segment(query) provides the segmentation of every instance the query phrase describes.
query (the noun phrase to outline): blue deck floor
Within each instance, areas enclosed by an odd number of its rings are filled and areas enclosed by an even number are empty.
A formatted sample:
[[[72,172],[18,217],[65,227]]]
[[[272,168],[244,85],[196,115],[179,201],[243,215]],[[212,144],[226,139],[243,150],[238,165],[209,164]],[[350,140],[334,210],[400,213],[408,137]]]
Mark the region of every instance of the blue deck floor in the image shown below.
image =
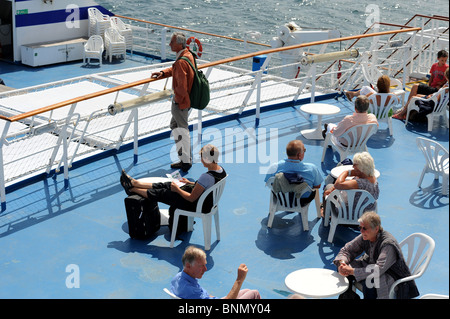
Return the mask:
[[[171,140],[163,139],[140,147],[138,164],[134,164],[132,151],[122,152],[70,171],[70,187],[65,191],[62,175],[57,175],[7,194],[7,209],[1,214],[0,235],[0,298],[167,298],[162,288],[169,286],[171,278],[181,269],[181,255],[189,244],[203,246],[203,235],[199,221],[193,233],[185,233],[172,250],[169,246],[170,234],[167,227],[162,227],[154,237],[145,241],[131,240],[128,235],[123,201],[125,194],[119,183],[119,174],[123,167],[134,177],[163,176],[169,171]],[[221,241],[216,243],[214,231],[212,248],[208,253],[208,271],[200,282],[212,295],[225,296],[235,279],[237,267],[246,262],[249,271],[244,287],[258,289],[263,298],[285,298],[289,294],[284,284],[285,275],[300,268],[333,268],[331,262],[343,244],[358,234],[353,230],[339,226],[333,245],[327,242],[328,229],[310,208],[308,232],[303,232],[301,220],[297,214],[277,213],[272,230],[266,227],[269,201],[268,192],[264,185],[260,159],[255,163],[239,163],[229,158],[223,164],[229,175],[225,191],[220,204]],[[436,240],[436,249],[428,270],[417,282],[421,294],[432,293],[449,294],[449,243],[448,198],[440,195],[440,182],[435,182],[431,176],[426,176],[421,190],[416,186],[425,161],[414,143],[417,136],[433,137],[448,148],[448,130],[442,126],[429,135],[424,124],[404,128],[403,122],[394,120],[394,138],[388,138],[387,130],[381,123],[381,130],[368,142],[369,149],[381,174],[379,208],[383,226],[400,240],[415,232],[424,232]],[[304,141],[307,149],[305,161],[316,163],[321,167],[324,178],[337,163],[337,152],[333,157],[329,149],[325,162],[321,165],[322,142],[304,140],[299,131],[315,125],[308,122],[292,107],[262,113],[258,148],[263,145],[262,138],[265,129],[268,137],[270,128],[277,128],[278,158],[284,158],[284,147],[289,140],[298,139]],[[225,129],[243,130],[254,127],[254,116],[250,116],[205,128],[205,132],[222,132],[222,141],[212,134],[205,134],[204,143],[214,140],[222,149],[244,152],[247,162],[248,142],[242,150],[235,141],[232,145],[225,145]],[[68,265],[77,265],[80,275],[80,288],[67,289],[65,280],[73,271]],[[338,117],[327,121],[337,121],[351,110],[349,101],[330,99],[343,110]],[[197,162],[185,177],[194,179],[205,169]],[[267,142],[267,154],[274,151]]]
[[[171,278],[182,268],[181,257],[186,247],[191,244],[203,247],[203,234],[198,220],[194,232],[184,234],[172,250],[169,246],[170,236],[168,227],[162,227],[154,237],[145,241],[131,240],[128,235],[124,203],[125,193],[119,183],[120,170],[124,167],[133,177],[162,176],[169,172],[170,157],[173,141],[167,138],[140,146],[138,164],[133,164],[133,151],[124,151],[74,169],[70,173],[70,186],[65,190],[63,175],[55,175],[7,194],[7,208],[0,216],[0,298],[168,298],[162,288],[169,287]],[[212,249],[207,253],[208,271],[200,282],[214,296],[225,296],[233,284],[239,264],[244,263],[250,268],[243,288],[258,289],[263,298],[282,299],[290,295],[283,281],[291,271],[308,267],[333,269],[332,260],[342,246],[356,235],[357,231],[344,227],[338,227],[333,245],[327,242],[328,230],[316,216],[312,204],[309,214],[309,232],[303,232],[301,220],[297,214],[277,213],[272,229],[267,228],[269,190],[265,188],[260,168],[266,166],[264,154],[277,154],[278,159],[285,158],[285,146],[290,140],[301,139],[307,148],[305,161],[317,164],[325,177],[338,162],[338,155],[328,150],[325,162],[320,164],[323,142],[305,140],[299,130],[316,126],[315,117],[309,123],[294,106],[262,113],[256,147],[252,138],[245,140],[243,149],[237,141],[230,142],[225,135],[255,127],[255,117],[251,116],[216,124],[204,129],[203,143],[213,142],[231,157],[222,157],[222,164],[229,174],[225,191],[220,203],[221,239],[218,243],[212,233]],[[384,228],[392,233],[399,241],[414,232],[424,232],[436,240],[434,256],[427,271],[417,282],[421,295],[431,293],[449,295],[449,198],[440,195],[440,181],[434,181],[431,175],[425,176],[422,190],[416,186],[425,161],[416,144],[415,137],[422,136],[434,139],[449,149],[449,132],[444,125],[436,126],[431,134],[426,131],[426,124],[409,125],[406,129],[402,121],[394,120],[394,135],[390,138],[386,126],[380,123],[380,130],[368,143],[369,150],[381,175],[379,179],[380,189],[379,210]],[[338,117],[324,118],[324,122],[336,122],[353,111],[353,107],[344,99],[326,101],[341,107]],[[73,264],[80,272],[80,288],[67,289],[66,280],[73,272]],[[196,163],[185,177],[195,179],[205,170],[200,163]],[[270,129],[276,129],[276,136],[270,136]],[[259,152],[254,163],[253,152]]]

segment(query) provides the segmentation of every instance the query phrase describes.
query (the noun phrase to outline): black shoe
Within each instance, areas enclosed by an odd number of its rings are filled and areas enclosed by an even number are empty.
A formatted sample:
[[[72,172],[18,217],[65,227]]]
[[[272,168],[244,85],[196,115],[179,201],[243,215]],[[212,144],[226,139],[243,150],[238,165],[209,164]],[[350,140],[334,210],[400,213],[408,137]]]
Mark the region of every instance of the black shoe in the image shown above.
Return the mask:
[[[183,164],[181,161],[177,163],[173,163],[169,166],[173,169],[181,169],[181,168]]]
[[[171,164],[170,168],[171,167],[173,169],[180,169],[184,172],[187,172],[192,166],[192,164],[190,163],[183,163],[181,160],[180,162]]]
[[[188,172],[189,170],[192,166],[192,164],[190,163],[183,163],[181,169],[183,172]]]
[[[129,189],[133,188],[131,181],[131,177],[123,170],[122,171],[120,179],[120,182],[125,191],[127,195],[131,195],[133,193],[129,191],[131,190]]]

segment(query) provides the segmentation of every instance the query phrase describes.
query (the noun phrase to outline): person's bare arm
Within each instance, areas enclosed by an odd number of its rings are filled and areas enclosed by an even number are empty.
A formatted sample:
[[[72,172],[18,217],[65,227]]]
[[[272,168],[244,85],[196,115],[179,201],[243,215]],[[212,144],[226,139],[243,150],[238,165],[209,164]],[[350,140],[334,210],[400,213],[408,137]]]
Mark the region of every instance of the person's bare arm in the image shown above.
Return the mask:
[[[241,264],[238,269],[237,279],[236,280],[227,296],[223,299],[236,299],[244,281],[246,277],[248,270],[247,266],[245,264]]]

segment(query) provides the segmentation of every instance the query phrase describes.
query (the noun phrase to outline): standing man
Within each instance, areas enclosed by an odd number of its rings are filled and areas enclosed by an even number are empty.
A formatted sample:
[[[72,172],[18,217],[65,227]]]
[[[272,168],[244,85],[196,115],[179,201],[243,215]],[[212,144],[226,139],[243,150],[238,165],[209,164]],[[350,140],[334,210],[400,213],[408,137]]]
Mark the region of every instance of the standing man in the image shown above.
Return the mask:
[[[172,76],[173,89],[174,93],[171,110],[172,118],[170,123],[170,127],[172,131],[172,135],[175,141],[179,159],[178,163],[171,164],[171,168],[176,169],[180,169],[185,172],[191,168],[192,164],[191,144],[188,123],[188,118],[190,107],[190,94],[195,74],[188,62],[180,57],[187,57],[194,66],[195,63],[194,58],[190,51],[186,47],[186,38],[184,34],[179,32],[175,32],[172,37],[169,45],[172,51],[176,53],[176,60],[172,66],[159,72],[152,73],[152,77],[158,79]]]

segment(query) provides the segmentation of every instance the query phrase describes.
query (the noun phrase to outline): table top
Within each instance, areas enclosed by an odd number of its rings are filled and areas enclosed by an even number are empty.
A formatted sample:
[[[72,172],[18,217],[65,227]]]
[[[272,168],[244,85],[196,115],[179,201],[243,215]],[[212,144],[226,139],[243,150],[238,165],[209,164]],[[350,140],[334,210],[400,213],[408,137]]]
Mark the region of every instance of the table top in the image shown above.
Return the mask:
[[[353,169],[353,165],[342,165],[334,168],[330,171],[332,177],[336,178],[345,171]],[[375,170],[375,177],[378,178],[380,177],[380,173],[376,168]]]
[[[305,297],[316,298],[324,298],[336,296],[346,291],[349,284],[348,279],[337,272],[329,269],[313,268],[308,268],[291,272],[285,279],[285,284],[288,289]]]
[[[340,108],[334,105],[323,103],[311,103],[307,104],[301,105],[300,109],[304,112],[311,114],[318,115],[330,115],[335,114],[340,112]]]

